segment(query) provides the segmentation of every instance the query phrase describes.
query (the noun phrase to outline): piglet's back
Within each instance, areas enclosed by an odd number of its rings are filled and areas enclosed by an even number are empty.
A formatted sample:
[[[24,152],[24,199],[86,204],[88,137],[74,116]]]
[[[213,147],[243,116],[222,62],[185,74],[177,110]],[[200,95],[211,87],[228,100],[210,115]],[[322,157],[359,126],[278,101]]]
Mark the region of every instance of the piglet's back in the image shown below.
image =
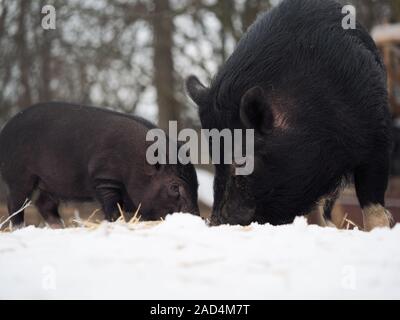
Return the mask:
[[[0,151],[9,152],[23,146],[25,152],[30,145],[30,150],[34,152],[40,149],[41,146],[53,148],[59,146],[66,148],[71,147],[83,147],[91,149],[97,146],[105,147],[108,145],[100,145],[106,143],[115,146],[118,142],[117,140],[131,139],[136,136],[138,141],[144,141],[146,133],[149,129],[154,128],[152,124],[141,118],[127,115],[99,108],[81,105],[56,102],[39,104],[35,105],[19,113],[12,119],[6,125],[0,134]],[[113,138],[116,140],[110,142],[109,138]]]
[[[8,122],[0,134],[0,167],[11,166],[16,170],[28,167],[35,169],[39,166],[50,165],[54,168],[68,170],[69,165],[75,167],[79,163],[81,168],[85,168],[93,157],[98,157],[102,154],[108,153],[106,158],[112,161],[113,157],[128,158],[132,161],[134,156],[142,161],[145,156],[145,138],[148,130],[155,127],[144,119],[99,108],[67,103],[54,102],[34,105],[18,114]]]

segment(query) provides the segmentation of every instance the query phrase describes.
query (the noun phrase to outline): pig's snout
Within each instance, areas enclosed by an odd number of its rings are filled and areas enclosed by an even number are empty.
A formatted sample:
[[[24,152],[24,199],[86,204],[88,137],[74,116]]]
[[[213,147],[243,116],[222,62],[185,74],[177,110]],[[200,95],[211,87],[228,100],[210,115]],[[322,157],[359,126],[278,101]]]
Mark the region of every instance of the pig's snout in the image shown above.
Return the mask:
[[[222,224],[239,225],[245,226],[252,223],[255,215],[255,208],[231,208],[230,209],[228,205],[224,205],[220,211],[214,211],[210,219],[210,226],[217,226]]]
[[[217,215],[213,213],[211,216],[209,223],[210,226],[218,226],[222,224],[223,224],[218,215]]]
[[[182,207],[180,211],[184,213],[188,213],[198,216],[200,216],[200,212],[198,207],[196,206],[189,206],[186,205],[182,206]]]

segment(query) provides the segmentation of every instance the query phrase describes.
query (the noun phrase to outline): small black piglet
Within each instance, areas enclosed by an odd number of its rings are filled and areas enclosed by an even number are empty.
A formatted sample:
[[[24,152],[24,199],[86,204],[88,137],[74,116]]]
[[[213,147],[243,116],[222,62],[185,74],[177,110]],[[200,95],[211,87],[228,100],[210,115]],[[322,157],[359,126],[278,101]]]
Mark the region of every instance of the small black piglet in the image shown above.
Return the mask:
[[[63,225],[57,209],[61,201],[87,201],[98,200],[102,206],[106,220],[113,221],[120,215],[118,204],[127,212],[135,212],[140,203],[140,215],[145,220],[155,220],[173,212],[189,212],[198,215],[197,194],[198,182],[193,164],[183,165],[179,163],[174,165],[150,165],[146,160],[146,151],[150,142],[146,142],[146,133],[155,126],[141,118],[93,107],[64,103],[44,103],[35,105],[18,114],[8,122],[0,134],[0,172],[8,188],[8,210],[10,215],[19,210],[27,199],[31,198],[34,191],[39,190],[35,205],[49,225],[56,227]],[[11,218],[14,225],[22,225],[24,221],[23,211]]]

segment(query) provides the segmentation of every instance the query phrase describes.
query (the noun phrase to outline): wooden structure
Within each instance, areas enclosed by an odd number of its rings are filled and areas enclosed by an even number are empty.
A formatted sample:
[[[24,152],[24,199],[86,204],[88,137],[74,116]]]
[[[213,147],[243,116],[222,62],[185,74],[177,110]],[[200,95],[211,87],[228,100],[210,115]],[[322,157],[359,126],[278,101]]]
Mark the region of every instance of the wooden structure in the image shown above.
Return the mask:
[[[391,110],[394,118],[400,118],[400,23],[398,24],[388,24],[377,26],[372,30],[371,34],[381,52],[387,69],[388,77],[388,87]]]

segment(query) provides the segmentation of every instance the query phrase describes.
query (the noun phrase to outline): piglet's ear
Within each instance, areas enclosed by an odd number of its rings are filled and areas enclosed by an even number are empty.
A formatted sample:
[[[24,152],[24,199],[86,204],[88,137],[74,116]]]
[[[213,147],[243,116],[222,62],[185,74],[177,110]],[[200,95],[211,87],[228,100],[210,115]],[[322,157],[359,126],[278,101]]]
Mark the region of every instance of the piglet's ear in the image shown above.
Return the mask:
[[[151,157],[151,159],[147,159],[149,155],[148,155],[146,151],[146,157],[144,160],[144,173],[149,176],[152,176],[162,171],[164,167],[164,166],[159,160],[159,156],[161,151],[157,148],[157,149],[150,153]],[[148,142],[146,145],[147,151],[152,147]]]
[[[273,118],[273,114],[263,89],[257,86],[248,90],[243,96],[241,100],[240,111],[240,117],[242,122],[246,128],[253,129],[257,132],[264,133],[268,132],[272,128],[274,119]]]
[[[206,103],[206,101],[208,94],[209,89],[202,84],[196,76],[192,75],[187,78],[186,83],[186,88],[188,93],[190,97],[196,104],[200,106]]]

